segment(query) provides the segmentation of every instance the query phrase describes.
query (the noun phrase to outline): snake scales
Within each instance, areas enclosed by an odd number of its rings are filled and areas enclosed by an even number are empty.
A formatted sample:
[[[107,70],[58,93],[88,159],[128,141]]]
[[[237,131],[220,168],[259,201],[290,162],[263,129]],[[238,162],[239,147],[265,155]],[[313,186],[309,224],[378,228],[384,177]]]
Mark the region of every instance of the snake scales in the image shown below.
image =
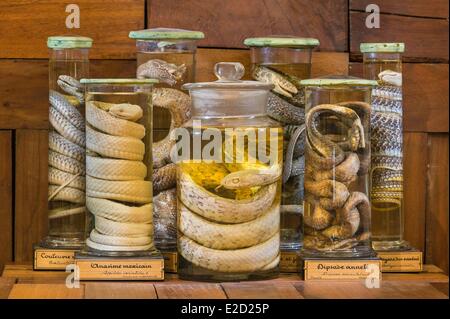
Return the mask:
[[[365,193],[358,191],[358,179],[365,176],[368,172],[368,166],[364,166],[371,154],[366,150],[370,148],[370,142],[366,139],[370,118],[370,105],[362,102],[344,102],[337,104],[323,104],[312,107],[306,114],[306,125],[307,129],[306,144],[306,155],[307,163],[305,181],[305,206],[304,219],[305,229],[304,248],[316,251],[348,250],[369,237],[370,213],[369,199]]]
[[[283,173],[282,180],[283,186],[281,211],[287,213],[303,213],[302,204],[304,197],[304,176],[305,172],[304,167],[305,159],[304,155],[305,145],[305,132],[304,91],[297,88],[295,79],[268,66],[261,65],[254,68],[252,75],[255,80],[274,84],[275,88],[269,93],[267,105],[267,112],[269,116],[282,124],[284,129],[284,143],[285,147],[283,156],[284,160]],[[299,241],[300,229],[296,229],[296,233],[294,237],[286,232],[286,242]],[[291,228],[291,226],[282,224],[282,228]]]
[[[49,113],[49,120],[52,128],[49,133],[49,149],[48,160],[49,164],[48,179],[48,184],[49,218],[53,220],[81,214],[85,213],[85,165],[84,161],[85,149],[85,121],[81,111],[84,101],[82,97],[83,91],[81,84],[75,79],[66,75],[60,75],[57,82],[62,91],[68,95],[61,94],[54,90],[49,90],[49,100],[50,104]]]
[[[403,169],[402,160],[403,137],[402,130],[402,74],[394,71],[386,70],[378,74],[379,85],[372,90],[372,104],[373,110],[371,118],[372,136],[371,134],[372,144],[371,193],[371,201],[374,206],[380,203],[390,203],[397,207],[400,207],[403,194],[403,178],[402,173]]]
[[[204,163],[184,162],[178,164],[179,174],[178,186],[179,192],[179,213],[178,228],[180,235],[178,242],[178,249],[182,257],[197,266],[210,270],[221,272],[249,272],[272,269],[278,265],[280,237],[279,232],[279,220],[280,206],[277,198],[278,182],[281,178],[281,169],[265,168],[248,170],[246,164],[238,165],[237,170],[228,170],[235,166],[216,163]],[[258,182],[249,188],[247,182],[250,172]],[[227,183],[228,176],[233,174],[233,185]]]

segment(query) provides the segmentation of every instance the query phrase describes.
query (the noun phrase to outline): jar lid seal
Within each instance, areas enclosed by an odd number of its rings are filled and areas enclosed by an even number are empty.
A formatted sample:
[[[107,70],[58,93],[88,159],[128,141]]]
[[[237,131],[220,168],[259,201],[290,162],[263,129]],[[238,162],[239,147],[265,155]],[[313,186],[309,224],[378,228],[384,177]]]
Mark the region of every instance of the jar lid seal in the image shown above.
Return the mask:
[[[47,44],[48,48],[55,49],[62,49],[91,48],[93,41],[91,38],[82,36],[50,36],[47,40]]]
[[[156,79],[144,79],[122,78],[94,78],[86,79],[88,78],[84,78],[80,80],[81,85],[82,84],[114,84],[118,85],[125,84],[134,84],[138,85],[143,84],[154,84],[160,82]]]
[[[319,40],[314,38],[310,38],[290,36],[270,36],[266,37],[260,37],[248,38],[244,40],[244,45],[251,47],[309,47],[313,48],[319,46],[320,44]]]
[[[344,76],[336,75],[334,76],[330,76],[311,79],[307,79],[300,81],[300,85],[305,86],[329,86],[327,87],[336,86],[378,86],[378,81],[365,79],[349,76]]]
[[[190,39],[194,40],[199,39],[204,39],[204,33],[199,31],[186,30],[182,29],[168,28],[151,28],[153,29],[148,29],[133,31],[129,32],[129,38],[135,39],[150,40],[175,39]]]
[[[403,43],[361,43],[360,46],[360,51],[363,53],[378,53],[376,52],[385,53],[403,53],[405,49],[405,44]]]

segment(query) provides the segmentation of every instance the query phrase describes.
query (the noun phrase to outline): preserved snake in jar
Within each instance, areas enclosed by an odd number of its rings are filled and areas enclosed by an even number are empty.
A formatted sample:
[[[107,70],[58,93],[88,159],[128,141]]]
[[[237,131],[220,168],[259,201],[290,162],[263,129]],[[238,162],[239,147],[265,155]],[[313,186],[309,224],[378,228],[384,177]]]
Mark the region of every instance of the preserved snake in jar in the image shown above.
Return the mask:
[[[177,167],[178,217],[178,243],[179,261],[178,272],[180,277],[201,280],[243,280],[255,278],[267,278],[277,275],[280,256],[280,213],[283,135],[280,124],[270,119],[265,113],[268,92],[272,85],[253,81],[240,81],[245,69],[240,63],[222,63],[216,64],[215,72],[219,80],[212,82],[187,84],[193,103],[193,118],[176,132],[178,136],[176,158]]]
[[[305,80],[300,83],[305,86],[306,98],[306,149],[305,178],[304,237],[303,254],[307,257],[340,258],[338,257],[370,257],[373,253],[370,240],[371,212],[369,197],[370,143],[370,117],[371,113],[370,98],[371,88],[377,82],[350,77],[331,77]]]
[[[402,84],[402,67],[401,56],[405,47],[403,43],[364,43],[360,46],[364,56],[364,77],[378,82],[378,84],[372,91],[371,139],[372,161],[370,177],[371,185],[372,221],[372,243],[375,250],[406,250],[411,247],[404,239],[403,171],[403,107]]]
[[[302,220],[304,193],[305,155],[305,102],[304,89],[300,86],[300,81],[311,77],[311,62],[312,50],[319,45],[318,39],[287,36],[277,36],[269,37],[248,38],[244,42],[251,50],[252,69],[251,74],[254,80],[272,84],[275,86],[268,95],[267,112],[268,116],[281,123],[284,131],[284,142],[281,213],[281,250],[297,250],[301,247],[303,239],[302,228]]]
[[[181,126],[191,117],[191,101],[188,94],[181,90],[181,86],[186,83],[195,81],[195,70],[196,42],[204,37],[202,32],[188,30],[165,28],[154,28],[145,30],[131,31],[129,37],[136,40],[137,56],[137,64],[136,77],[142,79],[149,78],[158,80],[153,92],[154,128],[153,161],[154,220],[155,242],[158,249],[170,251],[176,250],[176,166],[171,161],[169,154],[174,142],[169,138],[172,130]]]

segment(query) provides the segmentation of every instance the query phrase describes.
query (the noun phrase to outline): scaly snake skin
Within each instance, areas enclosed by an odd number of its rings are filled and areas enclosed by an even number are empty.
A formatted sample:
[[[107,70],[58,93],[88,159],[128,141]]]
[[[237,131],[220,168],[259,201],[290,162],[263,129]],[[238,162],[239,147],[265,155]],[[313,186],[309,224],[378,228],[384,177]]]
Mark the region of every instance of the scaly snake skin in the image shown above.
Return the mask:
[[[48,178],[49,186],[49,219],[52,220],[85,213],[85,178],[84,180],[85,168],[84,158],[85,152],[85,135],[84,131],[85,121],[79,109],[83,104],[83,90],[81,84],[75,79],[69,76],[62,75],[58,78],[57,82],[61,89],[70,95],[64,95],[52,90],[49,91],[49,100],[50,104],[49,113],[49,119],[52,129],[49,133],[49,154],[48,158],[49,166]]]
[[[386,70],[378,74],[379,84],[376,88],[372,90],[372,102],[373,110],[371,118],[372,135],[371,136],[372,145],[371,192],[371,202],[375,206],[379,203],[393,203],[395,206],[400,207],[403,194],[403,182],[402,178],[403,168],[402,160],[403,156],[402,109],[402,73]],[[390,179],[394,173],[398,178],[394,181]]]

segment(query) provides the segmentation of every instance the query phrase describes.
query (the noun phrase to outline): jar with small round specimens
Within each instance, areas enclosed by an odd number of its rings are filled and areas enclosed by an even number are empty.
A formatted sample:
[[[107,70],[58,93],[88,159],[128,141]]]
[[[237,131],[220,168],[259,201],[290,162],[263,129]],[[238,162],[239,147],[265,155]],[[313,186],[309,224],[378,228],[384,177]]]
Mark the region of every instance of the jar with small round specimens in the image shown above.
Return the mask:
[[[304,241],[302,253],[305,257],[333,258],[352,257],[368,257],[373,255],[371,244],[371,210],[369,198],[369,176],[371,156],[370,139],[371,89],[378,82],[346,76],[331,76],[324,78],[311,79],[300,81],[305,87],[306,102],[305,115],[306,136],[305,169]]]
[[[85,126],[84,109],[84,89],[79,80],[83,77],[89,76],[89,50],[92,45],[92,39],[79,36],[50,36],[47,41],[50,55],[49,64],[49,124],[48,171],[48,216],[49,220],[48,235],[40,245],[49,248],[72,248],[77,249],[82,247],[84,241],[85,221]]]
[[[82,252],[88,256],[132,257],[149,256],[155,253],[153,224],[152,163],[152,86],[158,80],[146,79],[82,79],[81,83],[86,85],[85,103],[86,109],[86,196],[87,219],[86,244]]]
[[[170,139],[170,131],[184,124],[190,117],[191,111],[191,101],[188,94],[180,89],[184,83],[191,83],[195,81],[195,73],[197,41],[204,38],[204,33],[197,31],[168,28],[153,28],[129,32],[129,37],[136,40],[137,56],[137,67],[136,76],[141,79],[146,78],[158,79],[159,83],[155,85],[153,93],[154,127],[153,162],[154,219],[155,235],[155,244],[160,250],[171,251],[176,251],[176,166],[171,161],[169,153],[173,143]]]
[[[372,91],[371,142],[372,155],[370,176],[371,182],[372,228],[372,243],[375,250],[405,250],[410,249],[409,243],[404,240],[404,214],[403,191],[403,105],[402,82],[402,63],[401,56],[405,48],[404,43],[361,43],[361,49],[364,59],[364,78],[378,81],[378,85]]]
[[[214,72],[219,80],[212,82],[185,84],[183,88],[188,89],[193,102],[192,119],[174,133],[177,143],[172,156],[177,165],[178,219],[178,247],[179,257],[178,272],[180,277],[186,279],[222,281],[267,278],[277,276],[280,257],[280,212],[283,138],[281,125],[267,116],[266,111],[267,95],[274,85],[255,81],[241,81],[245,68],[239,63],[220,63],[216,64]]]
[[[305,102],[304,91],[300,84],[300,81],[311,77],[311,60],[312,52],[319,44],[318,39],[288,36],[274,36],[270,37],[247,38],[244,42],[250,49],[252,66],[251,75],[254,80],[273,84],[274,88],[268,94],[267,112],[268,116],[278,121],[283,125],[284,133],[284,157],[282,183],[281,218],[281,251],[298,250],[302,244],[302,220],[304,193],[303,189],[305,162],[304,154],[305,140]]]

